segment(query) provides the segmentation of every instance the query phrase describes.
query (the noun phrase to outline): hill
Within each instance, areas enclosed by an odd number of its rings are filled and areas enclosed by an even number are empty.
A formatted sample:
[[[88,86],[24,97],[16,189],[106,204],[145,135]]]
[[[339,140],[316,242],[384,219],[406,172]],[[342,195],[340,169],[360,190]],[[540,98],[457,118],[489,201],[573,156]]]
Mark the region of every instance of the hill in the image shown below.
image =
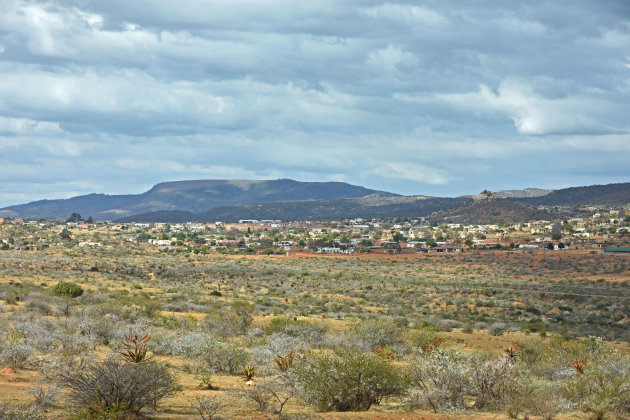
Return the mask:
[[[501,198],[523,198],[540,197],[546,195],[550,193],[555,190],[546,189],[532,188],[527,188],[519,190],[500,190],[495,193]]]
[[[288,201],[216,207],[206,212],[200,213],[169,211],[154,212],[135,215],[119,219],[118,222],[190,222],[236,221],[242,219],[275,220],[329,220],[356,217],[370,218],[389,217],[420,217],[427,216],[436,211],[454,206],[464,201],[464,198],[449,198],[418,196],[385,196],[373,194],[364,197],[341,199]]]
[[[591,205],[595,206],[599,205],[606,206],[624,206],[630,204],[630,183],[616,183],[614,184],[585,186],[579,187],[572,187],[563,189],[555,190],[545,195],[537,197],[521,198],[511,198],[510,201],[518,202],[538,206],[582,206]]]
[[[397,196],[388,192],[374,190],[341,182],[302,182],[286,179],[278,180],[201,180],[166,182],[158,184],[145,193],[134,195],[119,195],[91,194],[65,199],[37,201],[25,204],[6,207],[0,210],[0,217],[17,217],[35,219],[64,219],[76,212],[86,217],[91,216],[97,220],[111,220],[136,214],[164,211],[177,211],[195,213],[205,212],[216,207],[238,205],[248,203],[267,203],[281,201],[334,199],[362,197],[373,194],[389,197]]]
[[[539,210],[529,205],[508,201],[499,197],[497,194],[489,191],[485,191],[472,197],[467,201],[449,209],[441,210],[432,214],[429,218],[430,222],[443,223],[484,224],[515,223],[535,220],[552,219],[558,216],[557,212],[549,210]]]

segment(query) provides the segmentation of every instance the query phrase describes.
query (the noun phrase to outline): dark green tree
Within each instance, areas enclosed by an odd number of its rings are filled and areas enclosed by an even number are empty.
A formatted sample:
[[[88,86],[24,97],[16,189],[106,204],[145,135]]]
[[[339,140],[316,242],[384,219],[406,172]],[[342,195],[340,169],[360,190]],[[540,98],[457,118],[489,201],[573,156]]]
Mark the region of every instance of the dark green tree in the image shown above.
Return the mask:
[[[72,213],[70,217],[67,220],[66,218],[66,223],[78,223],[78,222],[83,220],[83,219],[79,213]]]

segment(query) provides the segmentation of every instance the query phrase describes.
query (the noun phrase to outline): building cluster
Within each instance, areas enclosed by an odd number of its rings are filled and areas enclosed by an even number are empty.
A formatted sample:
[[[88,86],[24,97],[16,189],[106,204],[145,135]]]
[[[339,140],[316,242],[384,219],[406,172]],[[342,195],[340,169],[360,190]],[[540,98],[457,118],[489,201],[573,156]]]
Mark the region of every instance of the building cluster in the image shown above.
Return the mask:
[[[73,221],[64,223],[45,221],[27,221],[20,219],[0,219],[0,249],[36,250],[56,246],[72,246],[96,248],[112,246],[142,246],[165,252],[249,254],[295,254],[299,253],[334,254],[377,253],[388,254],[455,253],[477,250],[528,250],[601,249],[609,253],[625,253],[630,242],[630,217],[618,211],[595,213],[592,217],[554,221],[542,220],[525,223],[480,225],[444,224],[440,225],[427,223],[425,219],[348,219],[336,221],[321,221],[241,220],[235,223],[220,222],[208,223],[125,223]]]

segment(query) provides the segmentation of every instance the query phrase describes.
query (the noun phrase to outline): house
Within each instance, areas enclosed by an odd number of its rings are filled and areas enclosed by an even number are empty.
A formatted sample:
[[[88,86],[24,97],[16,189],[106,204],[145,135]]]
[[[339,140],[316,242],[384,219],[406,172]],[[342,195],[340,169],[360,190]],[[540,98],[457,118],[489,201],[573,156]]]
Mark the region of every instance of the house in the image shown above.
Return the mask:
[[[439,246],[432,248],[430,248],[428,252],[433,253],[457,253],[461,252],[461,248],[453,246],[447,245],[441,245],[443,246]]]
[[[332,254],[347,254],[354,253],[354,249],[351,249],[353,248],[343,250],[343,249],[336,247],[322,247],[317,249],[317,253]]]
[[[423,241],[410,241],[408,242],[407,243],[407,247],[414,248],[420,248],[425,246],[427,242]]]

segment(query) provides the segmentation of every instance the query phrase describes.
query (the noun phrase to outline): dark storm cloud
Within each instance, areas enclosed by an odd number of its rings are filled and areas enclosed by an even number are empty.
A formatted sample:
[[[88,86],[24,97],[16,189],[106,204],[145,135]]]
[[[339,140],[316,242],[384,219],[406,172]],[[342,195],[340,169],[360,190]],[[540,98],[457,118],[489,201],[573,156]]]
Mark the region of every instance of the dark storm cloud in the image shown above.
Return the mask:
[[[5,1],[0,4],[0,168],[0,205],[87,192],[138,192],[161,180],[200,178],[267,178],[290,177],[305,180],[341,180],[404,193],[447,194],[473,193],[483,188],[552,187],[628,180],[624,164],[630,156],[630,7],[625,1],[541,1],[529,2],[385,1],[307,2],[291,0],[179,1]]]

